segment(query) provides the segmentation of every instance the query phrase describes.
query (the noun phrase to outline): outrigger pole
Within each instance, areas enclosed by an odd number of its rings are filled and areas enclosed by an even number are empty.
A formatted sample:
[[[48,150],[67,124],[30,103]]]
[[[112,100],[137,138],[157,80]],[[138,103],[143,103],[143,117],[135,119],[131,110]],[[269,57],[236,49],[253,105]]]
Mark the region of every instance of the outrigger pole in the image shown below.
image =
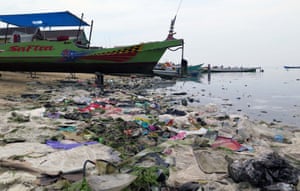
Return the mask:
[[[8,33],[9,23],[7,23],[7,25],[5,33],[5,38],[4,43],[6,44],[7,43],[7,39]]]
[[[83,17],[84,14],[82,12],[81,17],[78,29],[77,36],[77,40],[76,41],[80,40],[79,39],[79,36],[82,23]]]
[[[93,26],[93,21],[92,19],[91,24],[90,31],[88,45],[88,49],[90,47],[91,41],[92,32]]]

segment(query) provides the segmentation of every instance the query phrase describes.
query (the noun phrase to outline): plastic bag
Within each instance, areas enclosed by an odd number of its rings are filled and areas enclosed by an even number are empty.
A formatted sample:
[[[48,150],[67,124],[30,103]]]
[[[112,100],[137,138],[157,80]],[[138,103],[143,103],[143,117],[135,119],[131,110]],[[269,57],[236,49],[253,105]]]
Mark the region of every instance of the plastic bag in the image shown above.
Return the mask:
[[[250,159],[243,161],[236,161],[229,163],[228,168],[229,175],[235,182],[239,182],[246,181],[255,186],[262,188],[268,186],[274,185],[278,183],[284,183],[288,184],[297,185],[298,181],[298,176],[299,170],[291,165],[284,159],[280,157],[277,153],[271,153],[266,155],[259,159]]]

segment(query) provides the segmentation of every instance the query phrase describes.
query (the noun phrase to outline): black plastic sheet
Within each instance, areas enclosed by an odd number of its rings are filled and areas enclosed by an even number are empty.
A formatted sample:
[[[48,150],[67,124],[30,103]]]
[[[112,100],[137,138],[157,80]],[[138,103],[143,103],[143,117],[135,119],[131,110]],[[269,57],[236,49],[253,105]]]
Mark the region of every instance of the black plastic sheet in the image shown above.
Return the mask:
[[[276,153],[274,151],[273,153],[267,154],[258,159],[250,159],[243,161],[238,160],[233,162],[228,165],[228,169],[229,175],[235,182],[248,182],[254,186],[262,188],[265,190],[283,190],[279,187],[286,184],[285,188],[291,188],[285,190],[293,190],[294,185],[297,185],[298,179],[299,170],[288,163],[289,162]]]

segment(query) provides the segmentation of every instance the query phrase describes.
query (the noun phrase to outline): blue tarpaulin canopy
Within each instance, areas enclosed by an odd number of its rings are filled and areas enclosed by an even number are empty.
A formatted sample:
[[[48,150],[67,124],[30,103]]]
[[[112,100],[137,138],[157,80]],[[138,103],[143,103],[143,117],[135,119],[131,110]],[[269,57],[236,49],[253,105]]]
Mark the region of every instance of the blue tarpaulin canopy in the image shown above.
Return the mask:
[[[67,11],[62,12],[40,13],[25,14],[5,15],[0,15],[0,21],[3,22],[21,27],[48,27],[65,26],[63,27],[70,26],[89,26],[89,24],[79,18],[68,11]]]

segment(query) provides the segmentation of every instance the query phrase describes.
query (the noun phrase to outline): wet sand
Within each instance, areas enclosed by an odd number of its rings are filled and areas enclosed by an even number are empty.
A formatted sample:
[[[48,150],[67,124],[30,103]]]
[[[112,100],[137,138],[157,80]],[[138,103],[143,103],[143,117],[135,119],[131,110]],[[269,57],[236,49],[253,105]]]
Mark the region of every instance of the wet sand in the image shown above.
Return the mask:
[[[36,73],[36,76],[32,77],[31,77],[30,73],[26,72],[1,72],[0,83],[0,97],[5,97],[5,96],[17,94],[17,95],[21,94],[27,90],[27,84],[31,82],[41,82],[41,83],[54,81],[61,80],[70,79],[71,76],[70,73]],[[80,74],[76,73],[76,78],[84,80],[85,79],[90,79],[94,78],[94,74]]]

